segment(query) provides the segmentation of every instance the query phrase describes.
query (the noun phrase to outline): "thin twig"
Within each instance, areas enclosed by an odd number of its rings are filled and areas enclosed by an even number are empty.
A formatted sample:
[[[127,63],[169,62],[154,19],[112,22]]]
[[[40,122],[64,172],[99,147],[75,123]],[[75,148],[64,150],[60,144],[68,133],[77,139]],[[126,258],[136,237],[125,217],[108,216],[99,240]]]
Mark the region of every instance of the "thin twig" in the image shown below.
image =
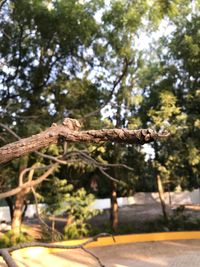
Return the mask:
[[[8,267],[18,267],[15,262],[10,255],[11,252],[25,248],[32,247],[43,247],[48,248],[67,249],[74,249],[78,248],[83,249],[84,246],[88,244],[98,240],[98,238],[103,237],[110,236],[112,237],[114,242],[116,242],[115,241],[112,235],[107,233],[101,233],[91,238],[90,238],[81,244],[77,245],[61,245],[45,243],[37,242],[33,242],[21,244],[16,245],[9,248],[0,249],[0,256],[2,256],[6,263],[7,263]],[[97,257],[91,253],[90,254],[97,259]],[[99,261],[98,261],[99,263],[101,262]],[[103,266],[101,265],[100,265],[101,267]]]
[[[26,182],[19,186],[11,190],[0,194],[0,199],[15,195],[21,191],[21,190],[29,187],[30,188],[39,184],[44,180],[50,175],[51,175],[56,168],[57,168],[58,164],[57,163],[49,166],[52,166],[42,175],[35,180]]]
[[[124,64],[122,72],[116,79],[113,84],[113,86],[109,95],[106,101],[97,109],[89,113],[82,117],[84,118],[80,119],[83,120],[89,117],[93,116],[102,110],[111,100],[114,92],[119,83],[120,83],[126,74],[128,69],[128,67],[131,63],[130,61],[129,63],[126,57],[124,59]]]
[[[0,12],[3,7],[3,5],[8,1],[6,0],[2,0],[0,3]]]
[[[11,129],[9,129],[11,128],[6,125],[2,123],[0,123],[0,126],[10,133],[12,135],[18,140],[22,139]]]
[[[52,230],[47,223],[43,220],[39,213],[38,202],[36,192],[34,188],[35,187],[31,187],[31,190],[33,194],[35,202],[36,209],[36,213],[37,217],[44,226],[48,229]],[[64,237],[62,233],[61,233],[55,229],[53,229],[53,231],[57,234],[59,239],[65,238]]]
[[[63,160],[66,158],[70,156],[78,155],[79,156],[81,155],[83,160],[90,164],[91,164],[98,168],[102,174],[111,180],[116,182],[119,183],[123,183],[117,179],[113,178],[112,176],[107,173],[106,173],[104,169],[108,167],[122,167],[127,169],[131,171],[134,169],[124,164],[109,164],[101,163],[92,158],[91,156],[87,154],[89,152],[87,151],[83,150],[78,151],[71,151],[67,153],[60,157],[56,157],[44,154],[40,152],[36,151],[34,152],[38,155],[52,160],[58,163],[66,165],[67,164],[71,162],[70,160]],[[34,168],[33,167],[23,170],[20,174],[20,180],[19,185],[20,187],[23,183],[23,177],[26,172],[27,172]],[[0,125],[13,135],[15,137],[19,140],[20,140],[20,137],[16,134],[7,126],[1,123],[0,124]],[[37,167],[40,168],[46,168],[44,167]],[[35,170],[37,168],[35,167],[34,167]],[[1,194],[0,197],[1,199]]]
[[[107,173],[100,167],[98,167],[99,171],[105,176],[109,179],[119,184],[122,183],[124,183],[125,185],[125,183],[117,179],[116,179]]]
[[[8,248],[7,247],[8,252],[12,252],[23,248],[32,247],[41,247],[54,248],[67,249],[71,249],[80,248],[88,244],[98,240],[98,238],[103,237],[107,237],[109,236],[113,238],[113,236],[111,234],[107,233],[101,233],[97,235],[93,237],[92,237],[85,241],[81,244],[77,245],[62,245],[46,243],[38,242],[34,242],[19,244],[15,246]]]
[[[120,180],[113,177],[106,172],[105,172],[104,168],[109,167],[109,164],[103,164],[99,163],[91,157],[82,152],[79,153],[83,156],[88,160],[91,161],[92,164],[99,169],[100,172],[109,179],[113,181],[121,184],[126,185],[126,183]],[[121,168],[121,164],[110,164],[111,166],[116,165],[118,167],[120,166]],[[126,166],[129,170],[133,170],[133,169],[125,165],[122,167]]]
[[[47,166],[32,166],[28,168],[26,168],[20,172],[19,179],[19,186],[21,186],[25,183],[23,183],[23,178],[26,173],[34,170],[43,170],[47,169],[51,166],[53,165],[49,165]]]
[[[58,158],[60,157],[56,157],[49,155],[36,151],[35,150],[35,154],[36,154],[45,158],[50,159],[58,163],[66,165],[64,164],[66,164],[68,163],[64,160]]]
[[[88,155],[84,152],[80,151],[80,153],[78,150],[78,154],[79,152],[80,154],[94,162],[96,165],[107,168],[108,167],[122,167],[127,169],[131,171],[135,170],[134,169],[130,167],[125,164],[115,164],[101,163],[95,160],[89,155]]]
[[[102,263],[100,259],[100,258],[90,251],[83,247],[81,249],[85,252],[92,256],[92,257],[96,259],[100,266],[101,267],[105,267],[104,263],[103,265]]]

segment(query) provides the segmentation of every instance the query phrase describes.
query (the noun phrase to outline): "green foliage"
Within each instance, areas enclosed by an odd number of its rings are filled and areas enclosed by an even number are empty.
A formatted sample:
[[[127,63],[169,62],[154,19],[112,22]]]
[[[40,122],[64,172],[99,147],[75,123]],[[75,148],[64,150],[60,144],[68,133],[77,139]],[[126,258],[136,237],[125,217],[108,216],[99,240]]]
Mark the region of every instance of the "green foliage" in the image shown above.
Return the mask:
[[[94,201],[94,196],[91,194],[87,194],[84,188],[82,188],[70,195],[70,198],[66,199],[66,203],[65,208],[67,216],[70,221],[70,223],[67,222],[67,224],[64,229],[65,234],[68,240],[69,239],[80,238],[88,235],[89,231],[89,225],[87,221],[99,213],[99,210],[93,210],[91,209],[91,205]]]
[[[112,229],[108,223],[105,223],[103,227],[103,232],[104,231],[111,233],[120,235],[121,234],[143,233],[165,232],[176,231],[196,231],[200,230],[200,219],[198,218],[192,218],[188,215],[186,215],[181,212],[180,212],[169,215],[167,223],[166,220],[162,217],[164,216],[160,216],[157,218],[140,222],[136,221],[129,223],[123,223],[123,225],[120,225],[119,229],[114,233]],[[102,229],[96,229],[95,234],[102,233]]]
[[[133,102],[132,107],[133,126],[138,124],[139,127],[151,127],[157,130],[168,130],[171,134],[170,138],[156,143],[152,145],[155,153],[155,159],[150,161],[149,167],[153,170],[152,175],[160,175],[165,186],[169,185],[170,189],[172,190],[179,185],[184,189],[190,189],[199,187],[199,172],[200,168],[199,159],[199,128],[198,124],[199,116],[199,83],[198,74],[200,66],[199,63],[199,26],[198,3],[196,3],[196,11],[191,12],[191,7],[187,6],[178,15],[179,19],[174,18],[170,21],[169,25],[173,24],[174,29],[170,36],[168,35],[158,40],[156,48],[148,52],[149,60],[143,61],[138,72],[138,77],[137,84],[140,89],[137,95],[143,97],[142,102],[138,105]],[[182,5],[180,0],[178,7]]]
[[[152,145],[156,159],[145,162],[144,151],[139,147],[132,148],[128,145],[98,145],[68,144],[68,151],[75,149],[87,149],[95,159],[102,163],[118,163],[130,165],[135,170],[131,171],[120,168],[107,168],[108,174],[125,181],[127,185],[118,187],[118,194],[124,196],[132,193],[136,190],[144,191],[155,190],[155,176],[159,173],[164,182],[174,189],[178,184],[184,189],[190,189],[199,186],[200,160],[199,147],[200,121],[199,116],[200,112],[199,71],[200,65],[199,20],[199,1],[195,1],[195,10],[192,10],[191,0],[126,1],[118,0],[108,2],[101,0],[89,1],[63,0],[57,1],[35,0],[20,0],[18,1],[6,1],[0,13],[0,62],[1,66],[0,75],[0,107],[1,122],[7,124],[21,137],[32,135],[50,126],[52,122],[59,122],[68,116],[82,120],[83,129],[94,128],[126,127],[132,129],[151,127],[158,130],[168,129],[172,137]],[[71,191],[84,186],[90,193],[92,180],[97,181],[98,189],[96,195],[106,198],[110,193],[110,182],[93,166],[79,161],[59,168],[56,172],[56,177],[50,177],[51,184],[45,184],[45,201],[51,203],[50,213],[60,209],[60,204],[65,198],[82,198]],[[0,175],[0,186],[4,191],[18,184],[17,179],[21,162],[17,159],[3,168]],[[162,21],[173,28],[172,33],[160,39],[156,43],[152,36],[152,43],[148,51],[138,51],[138,36],[145,34],[154,36]],[[38,162],[46,166],[50,161],[32,154],[27,159],[26,168]],[[63,147],[54,145],[42,150],[49,155],[57,156],[63,153]],[[98,112],[92,117],[83,116],[100,108],[109,99],[110,103],[107,107],[108,115]],[[15,140],[0,129],[0,146]],[[79,231],[80,223],[67,230],[72,237],[73,228]],[[67,184],[66,179],[74,185]]]
[[[21,243],[32,242],[33,240],[34,239],[30,236],[24,233],[22,233],[17,237],[16,238],[12,231],[8,231],[8,232],[1,235],[0,240],[0,248],[5,248],[13,246]]]
[[[64,232],[67,239],[81,238],[88,235],[90,228],[90,224],[89,226],[88,220],[99,213],[99,210],[94,210],[90,208],[95,199],[92,194],[87,194],[86,190],[83,187],[75,191],[72,184],[68,184],[66,180],[61,180],[55,177],[53,180],[53,187],[51,184],[51,188],[47,183],[48,190],[46,187],[47,193],[43,197],[43,201],[47,204],[47,208],[45,209],[48,214],[58,215],[63,214],[66,216],[66,225],[64,229]]]
[[[143,228],[148,232],[158,232],[162,231],[166,232],[171,231],[182,231],[195,230],[199,230],[200,228],[200,220],[198,219],[192,219],[188,216],[181,213],[182,214],[180,214],[169,216],[169,218],[168,222],[161,217],[146,224],[146,227]]]

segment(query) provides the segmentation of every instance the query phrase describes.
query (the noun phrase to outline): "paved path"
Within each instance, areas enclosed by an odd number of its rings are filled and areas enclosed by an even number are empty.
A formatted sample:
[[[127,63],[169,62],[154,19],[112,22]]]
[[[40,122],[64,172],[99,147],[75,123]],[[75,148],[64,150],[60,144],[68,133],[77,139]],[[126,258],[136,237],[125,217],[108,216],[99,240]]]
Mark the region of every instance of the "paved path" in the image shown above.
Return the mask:
[[[103,264],[107,267],[200,267],[200,240],[187,240],[185,241],[167,241],[157,242],[135,243],[123,245],[117,245],[104,247],[90,248],[91,251],[100,258]],[[23,256],[22,253],[16,257],[18,266],[23,267],[89,267],[99,267],[97,261],[91,256],[86,253],[83,250],[77,249],[47,254],[33,253],[31,257]],[[4,265],[0,260],[0,266],[3,267]]]
[[[200,267],[200,240],[188,240],[186,241],[171,241],[153,242],[139,243],[115,246],[111,246],[104,249],[100,248],[93,249],[96,255],[101,258],[106,267],[170,267]]]

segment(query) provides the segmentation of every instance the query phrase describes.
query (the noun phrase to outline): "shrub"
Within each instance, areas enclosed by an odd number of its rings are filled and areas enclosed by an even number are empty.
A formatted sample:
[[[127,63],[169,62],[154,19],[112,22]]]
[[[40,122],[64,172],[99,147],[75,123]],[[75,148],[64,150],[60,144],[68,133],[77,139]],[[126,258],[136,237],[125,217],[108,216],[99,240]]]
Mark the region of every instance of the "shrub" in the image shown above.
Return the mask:
[[[5,233],[0,237],[0,248],[4,248],[9,247],[22,243],[28,242],[32,242],[33,240],[33,238],[27,234],[26,233],[22,233],[17,237],[15,237],[12,231],[9,231]]]

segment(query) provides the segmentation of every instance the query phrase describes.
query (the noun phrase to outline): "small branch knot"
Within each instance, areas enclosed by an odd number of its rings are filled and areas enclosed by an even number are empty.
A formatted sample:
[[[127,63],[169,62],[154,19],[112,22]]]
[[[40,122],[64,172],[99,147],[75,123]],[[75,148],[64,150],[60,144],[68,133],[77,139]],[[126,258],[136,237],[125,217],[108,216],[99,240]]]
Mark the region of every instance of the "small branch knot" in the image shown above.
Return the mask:
[[[51,127],[57,127],[58,126],[57,123],[52,123]]]
[[[79,131],[81,127],[81,125],[79,121],[75,119],[65,118],[63,122],[61,123],[68,128],[70,129],[68,130]]]

